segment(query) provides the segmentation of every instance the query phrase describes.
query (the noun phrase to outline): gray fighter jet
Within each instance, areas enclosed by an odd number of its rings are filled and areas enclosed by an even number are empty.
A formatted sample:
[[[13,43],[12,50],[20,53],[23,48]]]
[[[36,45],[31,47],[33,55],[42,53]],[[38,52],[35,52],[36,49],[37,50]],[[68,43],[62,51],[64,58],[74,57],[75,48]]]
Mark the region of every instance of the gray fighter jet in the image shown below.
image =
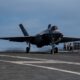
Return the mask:
[[[51,24],[49,24],[47,29],[38,34],[34,36],[30,36],[22,24],[19,24],[19,26],[24,35],[25,36],[21,36],[17,37],[19,36],[13,37],[1,37],[0,39],[7,40],[15,42],[26,42],[28,46],[26,49],[26,52],[29,53],[30,52],[31,44],[35,45],[39,48],[40,48],[47,45],[51,45],[52,46],[51,53],[51,54],[56,53],[58,53],[58,48],[54,46],[57,45],[60,43],[71,42],[76,41],[80,41],[80,38],[68,37],[66,37],[59,31],[57,26],[51,26]]]

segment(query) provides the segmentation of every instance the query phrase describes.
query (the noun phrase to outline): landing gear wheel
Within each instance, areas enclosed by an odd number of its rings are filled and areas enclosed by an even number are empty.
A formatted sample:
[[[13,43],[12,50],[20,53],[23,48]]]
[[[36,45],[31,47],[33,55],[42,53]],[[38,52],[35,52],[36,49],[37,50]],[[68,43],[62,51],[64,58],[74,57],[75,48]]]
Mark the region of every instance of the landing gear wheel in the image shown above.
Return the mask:
[[[54,54],[54,50],[51,50],[51,54]]]
[[[59,53],[58,52],[58,48],[56,46],[55,48],[51,50],[51,54]]]
[[[30,52],[30,48],[28,46],[26,49],[26,53],[29,53]]]
[[[58,48],[56,46],[54,49],[54,53],[58,53]]]

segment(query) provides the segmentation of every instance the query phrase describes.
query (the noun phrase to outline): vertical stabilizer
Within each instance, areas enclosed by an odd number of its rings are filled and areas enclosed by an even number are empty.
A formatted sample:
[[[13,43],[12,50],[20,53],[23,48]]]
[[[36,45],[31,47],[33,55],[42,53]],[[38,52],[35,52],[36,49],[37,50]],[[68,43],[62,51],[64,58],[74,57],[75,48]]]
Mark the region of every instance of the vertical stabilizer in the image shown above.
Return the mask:
[[[24,35],[25,36],[29,36],[28,32],[26,30],[22,24],[19,24],[19,26]]]

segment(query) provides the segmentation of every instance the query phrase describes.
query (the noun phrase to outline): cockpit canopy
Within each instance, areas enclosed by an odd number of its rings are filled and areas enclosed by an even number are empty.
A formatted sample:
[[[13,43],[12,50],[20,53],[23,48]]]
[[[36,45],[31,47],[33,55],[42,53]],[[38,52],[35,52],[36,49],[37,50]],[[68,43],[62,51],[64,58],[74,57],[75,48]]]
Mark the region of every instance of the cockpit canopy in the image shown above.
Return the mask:
[[[49,24],[48,27],[49,30],[53,31],[58,30],[58,27],[54,25],[55,26],[51,26],[51,24]]]
[[[54,26],[51,27],[51,31],[54,31],[58,29],[58,27],[54,25]]]

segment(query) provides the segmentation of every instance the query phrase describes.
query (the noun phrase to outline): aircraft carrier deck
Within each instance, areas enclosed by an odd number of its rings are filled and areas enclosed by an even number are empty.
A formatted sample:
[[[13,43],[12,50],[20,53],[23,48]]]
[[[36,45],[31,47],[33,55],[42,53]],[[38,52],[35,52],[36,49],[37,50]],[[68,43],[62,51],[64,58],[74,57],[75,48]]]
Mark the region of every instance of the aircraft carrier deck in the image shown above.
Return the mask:
[[[57,54],[53,55],[46,53],[48,54],[43,53],[40,53],[36,52],[27,54],[25,53],[10,53],[0,52],[0,80],[80,80],[80,52],[61,52]]]

